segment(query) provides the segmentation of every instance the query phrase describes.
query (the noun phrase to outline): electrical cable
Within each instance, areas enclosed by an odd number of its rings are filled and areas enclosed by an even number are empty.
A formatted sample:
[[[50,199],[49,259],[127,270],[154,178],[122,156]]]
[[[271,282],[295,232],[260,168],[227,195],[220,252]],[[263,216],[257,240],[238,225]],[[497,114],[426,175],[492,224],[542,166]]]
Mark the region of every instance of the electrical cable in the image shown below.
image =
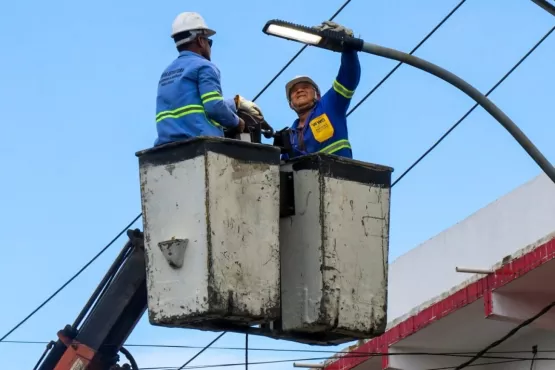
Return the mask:
[[[530,366],[530,370],[533,370],[535,362],[535,359],[537,355],[538,351],[538,346],[536,345],[535,344],[532,348],[533,356]]]
[[[139,368],[142,370],[179,370],[200,369],[204,369],[222,367],[233,367],[246,365],[239,361],[238,363],[225,363],[205,365],[197,365],[188,367],[184,369],[179,369],[176,367],[168,366]],[[306,358],[296,359],[274,360],[251,362],[248,365],[262,365],[293,362],[310,361],[318,361],[325,360],[328,358],[323,358]],[[530,358],[522,358],[512,359],[487,363],[482,363],[469,366],[483,366],[494,365],[504,363],[525,361],[529,361],[533,358],[529,357]],[[555,358],[536,358],[535,361],[555,361]],[[443,370],[454,369],[454,367],[443,367],[445,368],[427,369],[428,370]],[[357,358],[362,356],[349,356],[345,358]]]
[[[307,349],[291,349],[248,347],[249,351],[278,352],[305,353],[324,353],[357,355],[370,356],[385,356],[422,355],[469,357],[475,354],[475,351],[453,352],[409,352],[385,354],[381,353],[364,351],[345,351],[329,350]],[[203,346],[196,346],[161,344],[127,344],[126,342],[125,347],[145,348],[188,349],[203,349]],[[4,340],[2,344],[40,345],[46,345],[51,342],[45,341]],[[531,350],[509,350],[505,351],[489,351],[488,354],[510,354],[529,353]],[[244,351],[244,347],[216,347],[212,346],[208,349],[217,350],[225,350]],[[537,350],[536,353],[555,353],[555,349],[549,349],[547,350]]]
[[[408,54],[411,55],[419,49],[439,28],[466,2],[466,0],[462,0],[421,40]],[[399,62],[387,75],[383,77],[381,81],[376,84],[347,114],[346,117],[347,117],[351,114],[365,102],[385,81],[389,79],[394,72],[403,64],[403,62]]]
[[[555,301],[553,301],[542,309],[542,310],[535,315],[524,321],[520,324],[508,332],[506,335],[487,346],[479,352],[469,360],[461,364],[454,369],[459,370],[464,368],[483,356],[488,350],[497,346],[516,334],[519,330],[527,326],[537,319],[545,314],[549,311],[555,306]],[[535,360],[538,358],[534,358]]]
[[[480,105],[477,103],[470,109],[429,148],[409,167],[392,183],[392,187],[402,179],[431,152],[462,122]],[[494,91],[519,67],[521,63],[525,61],[549,36],[555,29],[555,27],[553,27],[518,61],[485,95],[487,97]]]
[[[535,4],[539,6],[546,11],[552,15],[555,16],[555,5],[549,3],[548,1],[544,0],[532,0]]]
[[[0,338],[0,342],[1,342],[12,333],[17,329],[56,296],[68,285],[75,279],[87,268],[109,248],[119,237],[137,221],[140,215],[131,222],[119,233],[102,249],[88,262],[75,274],[48,298],[16,325]]]
[[[493,362],[483,363],[469,365],[468,367],[483,366],[495,365],[509,363],[519,362],[526,361],[523,359],[514,359],[510,360],[497,361]],[[425,370],[452,370],[455,368],[452,366],[448,367],[443,367],[427,369]]]
[[[213,340],[201,350],[198,352],[185,363],[177,370],[181,370],[184,369],[186,365],[187,365],[191,362],[206,350],[214,343],[224,335],[226,334],[226,332],[222,332],[220,335]]]
[[[249,365],[248,354],[249,349],[248,340],[248,334],[249,333],[245,334],[245,369],[248,370],[248,363]]]

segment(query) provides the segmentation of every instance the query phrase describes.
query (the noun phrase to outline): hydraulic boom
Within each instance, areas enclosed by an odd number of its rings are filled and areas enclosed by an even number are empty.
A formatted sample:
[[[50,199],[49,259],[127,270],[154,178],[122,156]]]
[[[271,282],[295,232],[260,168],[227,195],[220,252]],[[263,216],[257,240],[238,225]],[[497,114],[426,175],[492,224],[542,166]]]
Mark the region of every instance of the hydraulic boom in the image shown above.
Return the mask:
[[[147,296],[143,233],[138,230],[128,230],[128,241],[102,280],[73,324],[58,332],[58,339],[44,359],[35,366],[35,370],[119,370],[129,369],[138,370],[137,365],[129,352],[122,347],[124,343],[147,308]],[[131,364],[118,365],[119,359],[118,352],[124,353]]]

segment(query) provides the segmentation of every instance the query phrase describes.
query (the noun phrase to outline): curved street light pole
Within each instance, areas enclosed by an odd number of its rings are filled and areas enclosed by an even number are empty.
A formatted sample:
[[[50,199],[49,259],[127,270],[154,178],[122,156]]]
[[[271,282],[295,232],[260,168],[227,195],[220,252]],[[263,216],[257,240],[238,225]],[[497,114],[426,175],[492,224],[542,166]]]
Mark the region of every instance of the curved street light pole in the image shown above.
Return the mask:
[[[470,97],[496,119],[513,137],[547,175],[555,183],[555,168],[539,150],[510,118],[487,97],[471,85],[456,75],[432,63],[412,55],[393,49],[384,47],[366,42],[363,42],[361,51],[371,54],[399,61],[429,73],[443,80],[456,87]]]
[[[496,119],[514,138],[551,180],[555,183],[555,168],[510,118],[483,94],[471,85],[456,75],[432,63],[412,55],[393,49],[384,47],[331,30],[323,30],[299,25],[279,20],[272,20],[267,22],[263,30],[267,34],[291,40],[338,52],[342,51],[348,48],[378,56],[399,61],[429,73],[443,80],[456,87],[470,97]]]

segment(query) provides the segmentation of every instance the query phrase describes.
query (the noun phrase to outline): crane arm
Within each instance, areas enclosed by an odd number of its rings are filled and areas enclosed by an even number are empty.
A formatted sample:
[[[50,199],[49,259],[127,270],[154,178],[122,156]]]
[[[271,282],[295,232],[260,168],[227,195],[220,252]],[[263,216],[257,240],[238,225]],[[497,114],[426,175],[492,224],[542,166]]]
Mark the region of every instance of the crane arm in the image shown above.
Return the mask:
[[[76,319],[73,325],[68,325],[58,332],[58,339],[50,351],[34,369],[39,370],[100,370],[133,369],[136,365],[129,352],[122,348],[124,343],[147,308],[146,270],[145,266],[143,233],[138,230],[128,230],[128,241]],[[131,365],[118,366],[120,351],[130,358]]]

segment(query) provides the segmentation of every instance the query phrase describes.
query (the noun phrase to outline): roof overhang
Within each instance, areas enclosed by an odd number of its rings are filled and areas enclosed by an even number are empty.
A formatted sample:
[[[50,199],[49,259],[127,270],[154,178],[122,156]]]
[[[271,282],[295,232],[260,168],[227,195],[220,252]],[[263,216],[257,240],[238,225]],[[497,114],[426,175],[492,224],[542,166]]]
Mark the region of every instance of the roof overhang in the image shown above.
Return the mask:
[[[429,368],[430,361],[437,366],[457,366],[468,358],[439,355],[428,355],[424,357],[420,353],[468,352],[469,356],[477,352],[487,345],[503,336],[521,322],[536,314],[555,299],[555,246],[555,234],[551,234],[545,238],[519,251],[514,255],[500,261],[493,269],[493,273],[479,276],[452,292],[433,301],[419,312],[409,315],[393,325],[382,335],[370,340],[348,353],[343,353],[336,358],[329,361],[325,370],[344,370],[353,369],[362,370],[419,368],[417,364],[422,363],[422,368]],[[555,330],[555,309],[535,321],[497,349],[509,348],[515,339],[531,335],[537,340],[539,332]],[[476,363],[501,361],[500,356],[487,356]],[[529,351],[532,347],[517,349]]]

